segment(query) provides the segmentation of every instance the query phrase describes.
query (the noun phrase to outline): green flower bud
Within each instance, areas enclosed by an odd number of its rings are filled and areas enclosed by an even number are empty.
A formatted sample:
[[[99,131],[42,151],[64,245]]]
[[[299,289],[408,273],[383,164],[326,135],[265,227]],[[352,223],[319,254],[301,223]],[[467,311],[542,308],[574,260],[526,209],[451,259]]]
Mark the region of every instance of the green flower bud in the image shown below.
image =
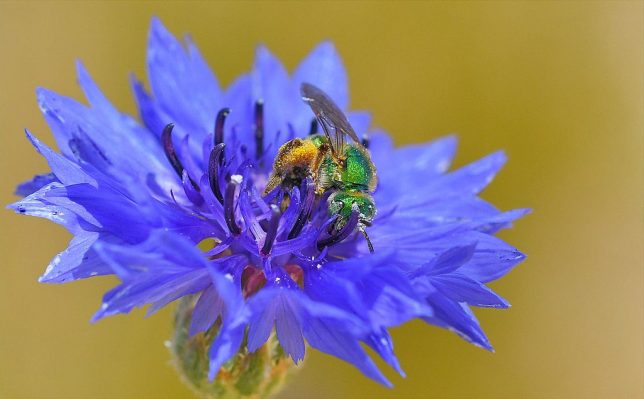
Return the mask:
[[[201,399],[262,399],[267,398],[279,391],[284,385],[285,380],[296,369],[295,365],[284,352],[274,333],[263,346],[253,353],[247,352],[245,339],[236,355],[221,368],[212,382],[208,380],[209,363],[208,352],[210,346],[219,331],[220,323],[219,319],[208,331],[189,337],[189,329],[196,300],[194,296],[181,299],[176,310],[174,335],[169,345],[172,356],[172,362],[183,380]]]

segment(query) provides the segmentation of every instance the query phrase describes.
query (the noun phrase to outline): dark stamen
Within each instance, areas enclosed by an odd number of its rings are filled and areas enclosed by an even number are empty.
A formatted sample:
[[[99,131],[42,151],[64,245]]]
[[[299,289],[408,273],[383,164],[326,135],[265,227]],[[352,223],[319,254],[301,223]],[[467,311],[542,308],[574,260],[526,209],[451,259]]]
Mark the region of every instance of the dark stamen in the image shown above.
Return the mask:
[[[347,238],[354,230],[358,223],[359,216],[359,212],[356,205],[356,207],[353,207],[351,215],[346,223],[340,230],[336,230],[334,234],[324,239],[317,242],[317,246],[318,250],[322,250],[324,247],[331,246],[340,242]]]
[[[289,123],[287,124],[289,135],[289,140],[290,140],[294,139],[296,135],[295,133],[295,129],[291,123]]]
[[[181,179],[183,175],[184,168],[177,155],[172,141],[172,131],[174,127],[174,124],[170,123],[163,130],[161,139],[163,148],[167,158],[173,168]],[[200,191],[199,187],[193,179],[188,175],[189,180],[196,191]]]
[[[263,219],[259,221],[259,224],[260,226],[265,232],[268,231],[269,227],[269,221],[265,219]]]
[[[364,148],[368,149],[369,147],[370,142],[369,137],[367,134],[364,134],[362,138],[361,143]]]
[[[223,156],[225,145],[224,143],[220,143],[215,146],[211,152],[209,157],[208,172],[210,187],[214,195],[217,199],[223,206],[224,203],[224,199],[222,195],[219,183],[219,167],[221,163]]]
[[[162,133],[162,144],[167,158],[177,174],[181,177],[184,169],[176,154],[172,141],[172,131],[174,127],[174,124],[170,123],[164,129]]]
[[[313,135],[317,133],[318,131],[318,122],[316,118],[313,118],[311,122],[310,127],[309,135]]]
[[[255,130],[256,152],[256,159],[262,158],[264,147],[263,138],[264,140],[264,130],[263,103],[262,99],[256,101],[254,110],[255,124]]]
[[[306,223],[310,216],[314,200],[314,196],[315,192],[314,188],[314,184],[309,178],[302,187],[303,190],[305,190],[301,203],[301,209],[296,220],[296,221],[288,235],[288,239],[292,239],[298,236]]]
[[[271,217],[266,234],[265,240],[261,252],[264,255],[268,255],[270,252],[276,237],[279,221],[281,215],[279,209],[275,204],[271,204]]]
[[[222,108],[218,113],[216,118],[215,127],[215,138],[214,145],[216,146],[219,144],[223,143],[224,127],[224,123],[226,118],[230,112],[230,108]]]
[[[224,214],[227,225],[230,231],[234,235],[239,235],[241,231],[240,227],[236,224],[234,211],[235,207],[234,199],[237,183],[233,180],[229,180],[226,187],[224,205]]]

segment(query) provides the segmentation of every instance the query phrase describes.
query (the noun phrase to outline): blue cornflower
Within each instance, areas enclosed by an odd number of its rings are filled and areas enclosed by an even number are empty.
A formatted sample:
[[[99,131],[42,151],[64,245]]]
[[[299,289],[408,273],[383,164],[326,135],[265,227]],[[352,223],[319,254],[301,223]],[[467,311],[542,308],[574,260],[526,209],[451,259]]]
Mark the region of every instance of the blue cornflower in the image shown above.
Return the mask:
[[[223,90],[192,42],[180,43],[154,18],[149,37],[147,60],[150,93],[135,77],[131,80],[143,124],[113,108],[79,62],[77,78],[89,102],[87,106],[43,88],[37,91],[39,105],[56,138],[60,153],[53,151],[27,131],[28,138],[50,165],[51,173],[38,176],[18,187],[17,193],[26,197],[9,207],[20,213],[47,218],[66,227],[74,236],[68,248],[55,257],[39,281],[56,284],[99,275],[116,274],[121,283],[106,294],[94,320],[150,304],[149,313],[185,296],[197,298],[190,318],[189,335],[217,330],[209,350],[209,378],[214,379],[222,366],[242,349],[252,353],[266,343],[274,328],[283,351],[297,363],[304,357],[305,344],[351,363],[369,377],[385,385],[390,385],[360,344],[365,343],[402,375],[387,329],[415,318],[455,331],[470,342],[490,350],[491,346],[469,306],[507,308],[509,303],[484,285],[508,273],[525,255],[492,235],[526,213],[525,209],[501,212],[477,196],[506,161],[501,151],[452,172],[447,172],[457,144],[452,135],[429,143],[395,148],[385,131],[370,131],[368,148],[378,172],[378,185],[374,195],[378,215],[367,230],[376,252],[371,254],[366,241],[350,221],[340,236],[328,228],[335,219],[327,212],[326,197],[315,194],[311,178],[289,190],[279,188],[264,197],[263,191],[280,144],[297,137],[306,137],[311,129],[313,115],[298,93],[304,81],[319,86],[345,111],[349,103],[346,73],[332,43],[322,43],[289,75],[279,61],[263,46],[258,49],[252,70]],[[364,112],[346,112],[352,127],[361,135],[369,131],[370,115]]]

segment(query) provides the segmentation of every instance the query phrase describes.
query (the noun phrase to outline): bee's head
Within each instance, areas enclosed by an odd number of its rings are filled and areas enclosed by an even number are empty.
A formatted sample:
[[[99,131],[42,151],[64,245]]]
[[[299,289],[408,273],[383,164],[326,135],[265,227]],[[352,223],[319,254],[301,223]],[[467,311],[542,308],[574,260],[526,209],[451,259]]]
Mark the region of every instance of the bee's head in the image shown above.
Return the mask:
[[[337,191],[330,196],[328,200],[328,209],[330,215],[338,215],[338,219],[336,222],[336,229],[342,228],[350,218],[353,208],[357,208],[359,215],[359,223],[365,226],[371,225],[376,213],[375,203],[373,197],[367,193],[361,192],[355,192]]]

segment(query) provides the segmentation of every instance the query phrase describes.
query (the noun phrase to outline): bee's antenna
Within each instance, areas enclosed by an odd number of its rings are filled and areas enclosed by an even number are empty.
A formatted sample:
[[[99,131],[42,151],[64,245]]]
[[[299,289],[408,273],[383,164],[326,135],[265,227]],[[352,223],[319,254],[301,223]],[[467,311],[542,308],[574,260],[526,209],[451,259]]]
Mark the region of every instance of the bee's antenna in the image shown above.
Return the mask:
[[[370,253],[374,253],[374,248],[364,227],[365,226],[359,225],[358,228],[361,233],[362,233],[366,240]]]

